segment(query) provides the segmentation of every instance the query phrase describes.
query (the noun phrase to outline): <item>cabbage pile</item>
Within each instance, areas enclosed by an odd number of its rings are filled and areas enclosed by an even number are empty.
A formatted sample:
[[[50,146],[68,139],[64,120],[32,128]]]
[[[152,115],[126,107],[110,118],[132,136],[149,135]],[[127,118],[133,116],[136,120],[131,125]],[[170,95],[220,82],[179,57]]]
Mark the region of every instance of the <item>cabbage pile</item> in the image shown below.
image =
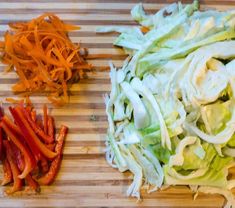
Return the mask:
[[[118,69],[110,63],[110,74],[112,87],[110,95],[105,96],[106,111],[109,125],[107,132],[106,145],[106,159],[111,166],[122,172],[129,170],[133,173],[133,181],[127,191],[127,195],[140,198],[140,187],[148,187],[148,191],[154,191],[163,187],[174,185],[188,185],[194,192],[215,193],[222,194],[227,200],[225,207],[235,206],[235,202],[231,190],[235,185],[235,180],[228,177],[229,169],[235,165],[235,79],[235,11],[217,11],[213,10],[199,11],[198,0],[189,5],[184,5],[177,3],[169,5],[152,15],[146,15],[141,4],[136,5],[131,11],[132,16],[147,32],[143,33],[140,27],[136,26],[130,27],[118,26],[97,28],[97,32],[110,32],[115,31],[121,33],[113,44],[123,48],[129,56],[124,62],[122,68]]]

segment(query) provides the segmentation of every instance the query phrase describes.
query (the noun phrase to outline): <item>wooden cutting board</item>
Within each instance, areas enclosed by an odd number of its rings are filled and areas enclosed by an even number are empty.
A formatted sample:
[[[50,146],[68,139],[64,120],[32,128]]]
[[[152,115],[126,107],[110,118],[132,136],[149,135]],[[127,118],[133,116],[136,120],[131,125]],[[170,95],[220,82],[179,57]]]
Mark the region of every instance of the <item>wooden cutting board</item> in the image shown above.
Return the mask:
[[[216,195],[208,195],[200,194],[195,202],[193,196],[189,189],[184,186],[179,186],[163,191],[153,193],[149,195],[144,190],[142,194],[144,201],[140,203],[136,203],[136,199],[126,198],[125,193],[127,188],[131,181],[131,176],[128,172],[123,174],[108,166],[105,161],[104,152],[105,147],[104,140],[107,124],[102,95],[110,90],[108,62],[112,57],[115,66],[121,66],[123,60],[125,56],[121,49],[112,47],[112,43],[117,34],[110,34],[102,35],[94,33],[97,25],[133,25],[136,23],[131,20],[130,10],[139,0],[59,0],[55,1],[39,0],[7,0],[9,1],[0,0],[0,37],[1,39],[7,27],[7,23],[13,21],[28,20],[45,12],[52,12],[58,15],[67,22],[73,23],[82,26],[81,30],[70,34],[71,39],[76,42],[82,42],[83,47],[88,47],[90,54],[110,54],[110,59],[99,59],[90,61],[93,65],[93,70],[82,79],[79,84],[72,87],[72,94],[70,104],[62,108],[55,108],[49,104],[51,114],[55,116],[58,127],[62,122],[70,127],[70,132],[65,145],[63,162],[58,176],[54,184],[48,187],[42,187],[41,193],[36,195],[25,192],[22,192],[12,197],[4,196],[3,192],[4,188],[0,186],[0,207],[116,207],[133,207],[137,206],[152,207],[222,207],[224,201],[223,197]],[[0,99],[5,107],[4,99],[7,97],[17,97],[11,93],[11,87],[17,80],[15,73],[3,73],[4,66],[0,63]],[[210,8],[216,8],[221,10],[235,8],[235,0],[201,0],[201,9]],[[144,0],[144,5],[147,11],[152,12],[156,11],[167,3],[174,2],[171,0]],[[48,103],[46,98],[39,95],[35,95],[30,98],[37,108],[41,108],[44,103]],[[186,0],[185,2],[191,2],[191,0]],[[2,167],[0,167],[1,173],[2,175]]]

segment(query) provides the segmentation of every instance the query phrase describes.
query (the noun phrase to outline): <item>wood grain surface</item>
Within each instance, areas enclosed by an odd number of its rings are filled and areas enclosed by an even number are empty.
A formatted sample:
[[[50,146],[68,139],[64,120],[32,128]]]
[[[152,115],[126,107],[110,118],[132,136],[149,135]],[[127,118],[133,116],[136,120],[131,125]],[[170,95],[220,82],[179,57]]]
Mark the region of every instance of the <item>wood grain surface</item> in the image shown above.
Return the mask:
[[[72,87],[70,103],[62,108],[55,108],[49,104],[51,114],[55,116],[58,127],[62,122],[70,127],[70,131],[65,145],[63,162],[58,176],[54,184],[48,187],[42,187],[41,194],[36,195],[24,191],[10,197],[3,194],[4,188],[0,186],[0,207],[205,207],[222,207],[224,200],[222,196],[200,194],[195,202],[193,196],[189,189],[184,186],[173,187],[169,189],[149,194],[143,191],[142,194],[144,200],[140,203],[136,203],[136,199],[127,198],[125,195],[126,190],[131,181],[131,176],[128,172],[123,174],[108,166],[104,158],[104,151],[105,147],[104,140],[107,124],[102,95],[110,90],[108,61],[112,59],[116,66],[121,66],[125,55],[121,49],[113,47],[112,42],[118,34],[109,34],[103,35],[94,33],[96,26],[103,25],[133,25],[137,24],[130,18],[130,9],[140,0],[59,0],[55,1],[41,0],[0,0],[0,39],[2,39],[4,32],[8,28],[7,24],[12,21],[29,20],[45,12],[53,12],[67,22],[80,25],[82,28],[78,31],[70,33],[71,39],[75,42],[82,42],[83,47],[88,47],[90,54],[109,54],[111,58],[105,59],[89,60],[93,65],[92,71],[87,73],[80,82]],[[3,101],[8,97],[18,98],[11,91],[11,87],[17,80],[15,73],[3,74],[4,66],[0,63],[0,98],[5,106],[9,105]],[[201,9],[215,8],[221,10],[230,9],[235,8],[235,0],[201,0]],[[155,12],[163,6],[174,1],[172,0],[143,0],[144,6],[148,12]],[[31,99],[37,108],[41,108],[43,104],[48,102],[42,93],[31,97]],[[0,165],[0,176],[2,176],[2,168]],[[187,0],[182,3],[188,3],[192,0]]]

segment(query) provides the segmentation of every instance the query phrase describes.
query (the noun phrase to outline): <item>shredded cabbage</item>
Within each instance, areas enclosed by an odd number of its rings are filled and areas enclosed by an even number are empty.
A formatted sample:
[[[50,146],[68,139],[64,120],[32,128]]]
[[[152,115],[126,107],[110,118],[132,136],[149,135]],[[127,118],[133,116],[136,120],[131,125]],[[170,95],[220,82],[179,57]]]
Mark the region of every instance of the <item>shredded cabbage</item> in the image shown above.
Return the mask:
[[[133,173],[133,181],[127,191],[127,195],[140,198],[140,187],[152,187],[149,192],[173,185],[188,185],[193,192],[201,192],[211,194],[217,193],[223,195],[227,200],[225,207],[235,207],[233,194],[231,190],[235,185],[235,180],[228,178],[229,170],[235,163],[235,67],[235,11],[218,11],[214,10],[198,11],[199,5],[198,1],[194,0],[193,4],[185,5],[178,3],[173,3],[159,10],[156,14],[150,15],[146,14],[142,4],[137,4],[131,11],[132,18],[142,26],[146,27],[150,30],[144,34],[138,26],[128,27],[119,26],[99,27],[96,32],[110,32],[114,31],[121,33],[113,44],[122,47],[129,55],[119,70],[112,65],[110,74],[112,87],[110,95],[105,96],[106,111],[109,125],[106,142],[106,159],[111,166],[122,172],[128,170]]]

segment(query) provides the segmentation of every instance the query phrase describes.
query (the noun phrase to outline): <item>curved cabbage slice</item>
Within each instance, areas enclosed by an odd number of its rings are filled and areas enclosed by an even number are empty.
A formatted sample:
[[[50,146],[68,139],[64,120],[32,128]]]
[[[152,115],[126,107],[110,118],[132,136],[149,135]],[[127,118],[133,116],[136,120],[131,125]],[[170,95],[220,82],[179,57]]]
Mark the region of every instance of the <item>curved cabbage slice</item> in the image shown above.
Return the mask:
[[[169,165],[170,167],[175,166],[182,166],[184,162],[184,159],[183,152],[187,145],[191,145],[195,143],[197,140],[198,142],[197,137],[185,137],[185,138],[181,140],[176,148],[175,153],[176,151],[176,154],[171,156],[169,161]]]
[[[235,131],[235,108],[233,113],[232,111],[232,116],[230,120],[225,124],[226,126],[223,130],[216,134],[217,135],[208,134],[199,129],[195,124],[189,123],[187,123],[186,121],[185,126],[187,129],[195,134],[203,140],[209,143],[216,144],[223,144],[228,142],[234,133]]]
[[[123,91],[126,96],[130,101],[133,107],[134,115],[134,119],[135,127],[138,129],[144,128],[148,126],[149,124],[149,116],[147,110],[146,110],[144,105],[136,92],[132,89],[131,85],[127,82],[122,82],[121,85]]]
[[[156,113],[159,120],[161,132],[162,145],[164,148],[165,144],[170,151],[171,148],[171,143],[169,135],[167,130],[166,125],[161,113],[160,108],[156,100],[149,90],[144,86],[140,80],[141,79],[135,78],[131,81],[131,85],[134,89],[137,92],[147,99],[151,104]]]
[[[206,168],[201,168],[194,170],[189,170],[187,171],[182,169],[176,170],[178,168],[172,167],[168,166],[170,165],[165,165],[163,169],[164,169],[165,183],[168,185],[189,185],[208,186],[212,186],[226,188],[228,184],[228,178],[227,180],[228,172],[228,165],[232,164],[233,160],[231,157],[221,158],[223,157],[216,156],[213,161],[212,160]]]
[[[182,79],[180,83],[181,92],[187,95],[187,99],[186,103],[192,103],[196,105],[206,104],[215,101],[220,95],[223,90],[227,87],[228,81],[228,77],[225,72],[225,66],[217,67],[212,70],[207,67],[207,63],[213,58],[229,59],[235,55],[234,51],[228,49],[235,46],[235,41],[228,41],[224,42],[220,42],[209,45],[201,48],[196,51],[190,56],[191,60],[190,64],[185,66],[187,70]],[[220,51],[215,49],[220,48]]]

